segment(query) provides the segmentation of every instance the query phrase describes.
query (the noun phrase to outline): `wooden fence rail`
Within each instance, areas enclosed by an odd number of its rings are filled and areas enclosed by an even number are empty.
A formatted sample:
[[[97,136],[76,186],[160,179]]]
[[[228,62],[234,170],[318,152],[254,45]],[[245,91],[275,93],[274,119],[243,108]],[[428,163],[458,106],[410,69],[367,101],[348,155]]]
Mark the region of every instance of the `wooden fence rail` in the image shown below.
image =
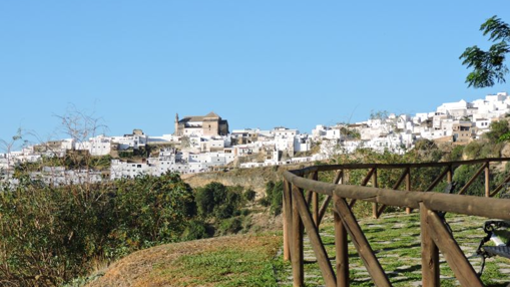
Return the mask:
[[[438,213],[447,212],[491,218],[510,220],[510,199],[492,198],[502,190],[510,181],[509,175],[491,192],[490,187],[490,163],[508,162],[510,158],[496,158],[465,161],[411,164],[363,164],[314,166],[298,170],[284,172],[283,213],[284,260],[291,261],[293,273],[293,286],[304,286],[303,249],[303,236],[305,230],[309,239],[326,286],[349,286],[349,263],[347,249],[347,236],[349,236],[369,274],[376,286],[392,286],[388,278],[351,210],[356,201],[372,202],[373,217],[379,217],[387,206],[404,207],[409,213],[413,209],[419,209],[420,217],[422,260],[422,286],[439,286],[439,252],[444,254],[447,262],[462,286],[484,286]],[[478,169],[466,183],[456,194],[412,191],[412,181],[411,174],[423,168],[438,168],[442,170],[425,191],[431,191],[444,180],[451,185],[455,169],[464,165],[480,165]],[[332,266],[319,233],[320,224],[331,201],[334,218],[336,265]],[[378,187],[378,170],[395,170],[401,170],[400,176],[391,189]],[[467,196],[463,195],[481,174],[484,174],[484,197]],[[344,180],[348,171],[364,169],[369,170],[358,186],[346,184]],[[336,172],[332,183],[318,181],[321,172]],[[398,190],[404,182],[406,190]],[[325,198],[319,205],[320,194]],[[370,181],[372,186],[367,186]]]

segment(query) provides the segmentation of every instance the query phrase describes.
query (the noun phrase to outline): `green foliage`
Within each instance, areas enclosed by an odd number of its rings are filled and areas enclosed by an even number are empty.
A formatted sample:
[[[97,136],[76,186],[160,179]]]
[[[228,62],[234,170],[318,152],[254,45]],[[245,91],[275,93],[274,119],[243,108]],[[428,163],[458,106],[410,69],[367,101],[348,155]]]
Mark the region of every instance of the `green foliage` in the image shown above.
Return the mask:
[[[203,220],[195,219],[193,220],[192,220],[188,223],[186,228],[183,233],[182,238],[185,241],[193,240],[198,239],[207,238],[211,236],[210,232],[207,225]]]
[[[4,283],[16,286],[59,285],[87,272],[94,261],[106,261],[113,260],[132,251],[162,243],[181,240],[190,220],[196,213],[193,193],[190,187],[175,174],[166,174],[158,178],[149,176],[140,177],[133,180],[120,180],[111,184],[91,185],[74,185],[56,188],[41,186],[22,177],[21,183],[16,189],[3,191],[0,195],[0,275]],[[202,236],[194,222],[187,237]]]
[[[503,142],[510,141],[510,132],[508,132],[503,134],[499,137],[498,141],[500,142]]]
[[[493,158],[501,156],[501,151],[503,147],[507,136],[510,135],[510,129],[508,125],[508,121],[505,119],[491,123],[490,127],[490,131],[484,134],[481,140],[471,142],[465,146],[463,151],[465,156],[469,159],[484,158]]]
[[[270,181],[266,184],[266,197],[261,200],[260,203],[265,206],[269,206],[270,210],[273,215],[277,215],[281,213],[283,197],[283,182],[281,181],[276,182]]]
[[[24,163],[20,165],[20,169],[27,171],[35,171],[40,170],[42,166],[48,166],[55,167],[62,166],[68,169],[86,169],[105,170],[109,168],[111,163],[112,158],[110,155],[100,156],[92,156],[86,151],[68,151],[65,156],[61,158],[57,157],[42,157],[41,162],[37,163]]]
[[[478,141],[473,141],[466,145],[464,149],[464,154],[466,155],[468,159],[474,159],[478,157],[481,153],[482,146],[480,142]]]
[[[409,162],[436,162],[441,160],[444,154],[442,150],[438,148],[438,147],[433,141],[425,139],[420,139],[415,144],[415,148],[406,154],[405,157],[409,158]]]
[[[198,213],[202,216],[206,218],[212,215],[216,207],[221,204],[226,194],[226,187],[220,183],[216,182],[212,182],[204,187],[197,189],[195,196],[198,210]]]
[[[461,187],[465,185],[473,175],[479,168],[479,166],[473,165],[463,165],[455,169],[453,180],[457,186]],[[465,194],[468,195],[482,195],[484,188],[484,180],[482,176],[478,176],[468,189]]]
[[[375,119],[384,120],[388,118],[389,114],[389,112],[385,110],[379,111],[374,111],[372,110],[370,114],[370,119],[374,120]]]
[[[148,158],[150,155],[151,151],[150,146],[146,145],[148,146],[143,147],[139,147],[139,148],[134,150],[133,153],[134,156],[142,157],[144,158]]]
[[[462,64],[467,66],[467,68],[473,68],[473,71],[468,74],[466,81],[469,87],[479,88],[490,87],[496,83],[505,83],[505,76],[509,70],[505,64],[506,54],[510,52],[510,47],[507,42],[510,40],[510,26],[495,15],[481,25],[480,29],[484,35],[490,34],[489,41],[495,42],[499,41],[491,46],[488,51],[484,51],[476,46],[468,47],[459,58],[463,60]]]
[[[457,161],[462,160],[462,158],[464,150],[464,146],[458,145],[452,149],[452,150],[448,159],[450,161]]]
[[[219,226],[219,234],[223,235],[236,233],[242,230],[243,228],[243,221],[241,217],[231,217],[233,218],[229,218],[222,221],[221,222]]]
[[[484,138],[493,143],[500,142],[502,137],[506,134],[510,132],[509,124],[507,120],[503,118],[503,120],[492,122],[490,125],[490,131],[484,134]]]
[[[356,139],[360,139],[361,137],[361,135],[357,130],[348,128],[346,127],[341,127],[340,130],[341,135],[342,135],[348,138]]]
[[[204,218],[216,217],[220,219],[229,218],[238,214],[242,203],[242,187],[229,187],[217,182],[212,182],[202,188],[197,189],[195,197],[198,209],[198,214]]]
[[[148,145],[144,147],[139,147],[136,149],[131,148],[123,150],[118,151],[118,154],[120,158],[131,158],[135,157],[148,158],[150,155],[152,150],[151,146]]]
[[[255,199],[256,193],[256,192],[251,189],[246,190],[243,194],[243,196],[244,200],[249,201],[253,201]]]
[[[128,150],[123,150],[118,152],[119,157],[122,158],[130,158],[134,156],[134,150],[132,149],[126,149]]]

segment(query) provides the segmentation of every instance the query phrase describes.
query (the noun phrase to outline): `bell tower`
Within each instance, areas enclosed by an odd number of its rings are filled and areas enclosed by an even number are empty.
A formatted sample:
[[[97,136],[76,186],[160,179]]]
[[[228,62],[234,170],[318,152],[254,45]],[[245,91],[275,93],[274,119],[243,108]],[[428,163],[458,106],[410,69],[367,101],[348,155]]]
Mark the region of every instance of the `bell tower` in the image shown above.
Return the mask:
[[[178,136],[176,135],[179,135],[179,117],[177,112],[175,118],[174,134],[174,135]]]

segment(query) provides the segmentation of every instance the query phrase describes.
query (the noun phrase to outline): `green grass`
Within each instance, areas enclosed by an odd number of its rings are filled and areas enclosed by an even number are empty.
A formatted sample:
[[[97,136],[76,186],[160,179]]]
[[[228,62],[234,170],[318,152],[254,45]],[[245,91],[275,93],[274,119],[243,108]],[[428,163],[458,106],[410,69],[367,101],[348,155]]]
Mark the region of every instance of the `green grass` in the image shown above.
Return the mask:
[[[185,284],[192,286],[203,285],[209,283],[213,283],[217,286],[276,286],[277,283],[274,277],[273,267],[264,253],[246,252],[240,252],[236,250],[222,250],[215,252],[181,257],[178,263],[180,266],[179,271],[187,272],[188,276],[196,278]]]
[[[378,219],[360,219],[360,225],[393,286],[418,286],[421,282],[421,250],[419,216],[416,212],[410,215],[399,213],[387,214]],[[475,271],[479,271],[481,258],[473,256],[478,245],[485,234],[482,229],[483,223],[486,219],[470,216],[447,214],[446,218],[452,229],[455,238],[473,266]],[[510,280],[506,272],[510,272],[510,260],[497,257],[488,259],[482,278],[483,283],[488,286],[506,286]],[[370,286],[374,285],[352,243],[349,241],[349,259],[351,286]],[[308,242],[305,242],[305,264],[304,268],[306,286],[318,286],[325,285],[313,252]],[[334,228],[331,222],[326,221],[320,228],[321,237],[330,258],[334,257]],[[459,284],[444,258],[441,254],[440,261],[441,286],[458,286]],[[289,262],[284,262],[284,273],[276,273],[281,286],[292,286],[292,271]],[[334,267],[334,259],[330,260]]]
[[[165,286],[171,283],[171,286],[292,286],[292,270],[289,262],[283,262],[281,252],[281,232],[273,234],[251,235],[242,235],[165,245],[156,251],[138,254],[138,257],[126,258],[128,266],[135,262],[139,263],[141,259],[152,267],[132,278],[139,278],[126,281],[126,286],[145,286],[150,283],[156,286]],[[421,251],[419,217],[416,213],[409,215],[401,213],[384,214],[381,219],[361,219],[359,223],[393,286],[421,286]],[[447,214],[447,220],[459,245],[477,272],[480,267],[481,258],[472,256],[484,234],[482,228],[485,218]],[[503,258],[489,258],[481,281],[487,286],[507,286],[510,269],[510,261]],[[349,262],[351,286],[374,286],[372,281],[353,245],[349,241]],[[324,282],[308,240],[305,235],[305,262],[304,269],[306,286],[323,286]],[[330,218],[326,218],[320,230],[322,241],[334,267],[334,228]],[[455,286],[459,285],[443,256],[440,255],[441,286]],[[113,280],[97,286],[107,286],[118,279]]]
[[[275,276],[275,270],[283,267],[280,260],[275,260],[275,255],[281,244],[281,237],[276,235],[270,236],[265,235],[263,236],[251,236],[250,241],[245,241],[239,244],[235,243],[225,244],[224,246],[211,248],[197,253],[181,256],[172,264],[171,268],[167,265],[155,268],[153,274],[154,276],[159,278],[163,277],[172,279],[172,286],[278,286]]]

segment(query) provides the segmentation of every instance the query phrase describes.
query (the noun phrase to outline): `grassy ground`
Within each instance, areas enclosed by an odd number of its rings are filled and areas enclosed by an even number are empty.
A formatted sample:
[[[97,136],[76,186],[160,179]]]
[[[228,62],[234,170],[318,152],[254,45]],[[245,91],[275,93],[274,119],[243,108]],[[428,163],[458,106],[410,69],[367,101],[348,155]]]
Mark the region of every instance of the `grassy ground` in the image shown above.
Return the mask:
[[[281,237],[274,234],[267,234],[263,235],[248,235],[230,236],[172,244],[164,245],[134,253],[117,262],[99,274],[94,275],[94,280],[87,285],[91,287],[106,286],[277,286],[274,270],[275,266],[272,262],[281,244]]]
[[[258,235],[241,235],[164,245],[134,253],[119,261],[103,271],[96,273],[88,280],[90,287],[105,286],[292,286],[292,272],[290,263],[283,262],[281,252],[281,232]],[[418,214],[391,213],[383,215],[381,219],[361,219],[360,224],[391,282],[395,286],[421,286],[420,231]],[[454,236],[477,272],[480,267],[481,259],[473,255],[484,234],[482,227],[485,218],[447,214],[447,221],[453,230]],[[486,286],[506,286],[510,281],[510,261],[502,258],[489,258],[482,279]],[[351,286],[374,286],[352,243],[349,243],[349,257]],[[305,276],[306,286],[320,286],[324,285],[314,254],[305,235]],[[321,228],[321,236],[330,257],[334,259],[334,232],[331,218],[326,218]],[[459,284],[441,254],[441,286],[455,286]]]
[[[415,213],[408,215],[397,213],[384,215],[379,219],[364,219],[359,222],[364,232],[383,268],[394,286],[421,286],[421,259],[419,216]],[[480,268],[481,258],[473,255],[484,234],[482,227],[483,223],[486,219],[476,217],[447,214],[447,221],[453,230],[454,236],[477,272]],[[492,258],[487,260],[485,270],[481,280],[488,286],[506,286],[510,281],[510,261],[500,258]],[[349,242],[349,259],[351,286],[373,286],[371,279],[353,245]],[[307,286],[320,286],[324,284],[312,249],[308,241],[305,241],[305,281]],[[330,258],[334,257],[334,231],[331,220],[323,225],[320,232]],[[441,286],[459,286],[458,282],[441,254],[440,256],[441,264],[440,268],[441,278]],[[292,272],[289,263],[284,263],[284,272],[276,273],[281,286],[292,286]],[[333,267],[335,262],[332,260]]]

